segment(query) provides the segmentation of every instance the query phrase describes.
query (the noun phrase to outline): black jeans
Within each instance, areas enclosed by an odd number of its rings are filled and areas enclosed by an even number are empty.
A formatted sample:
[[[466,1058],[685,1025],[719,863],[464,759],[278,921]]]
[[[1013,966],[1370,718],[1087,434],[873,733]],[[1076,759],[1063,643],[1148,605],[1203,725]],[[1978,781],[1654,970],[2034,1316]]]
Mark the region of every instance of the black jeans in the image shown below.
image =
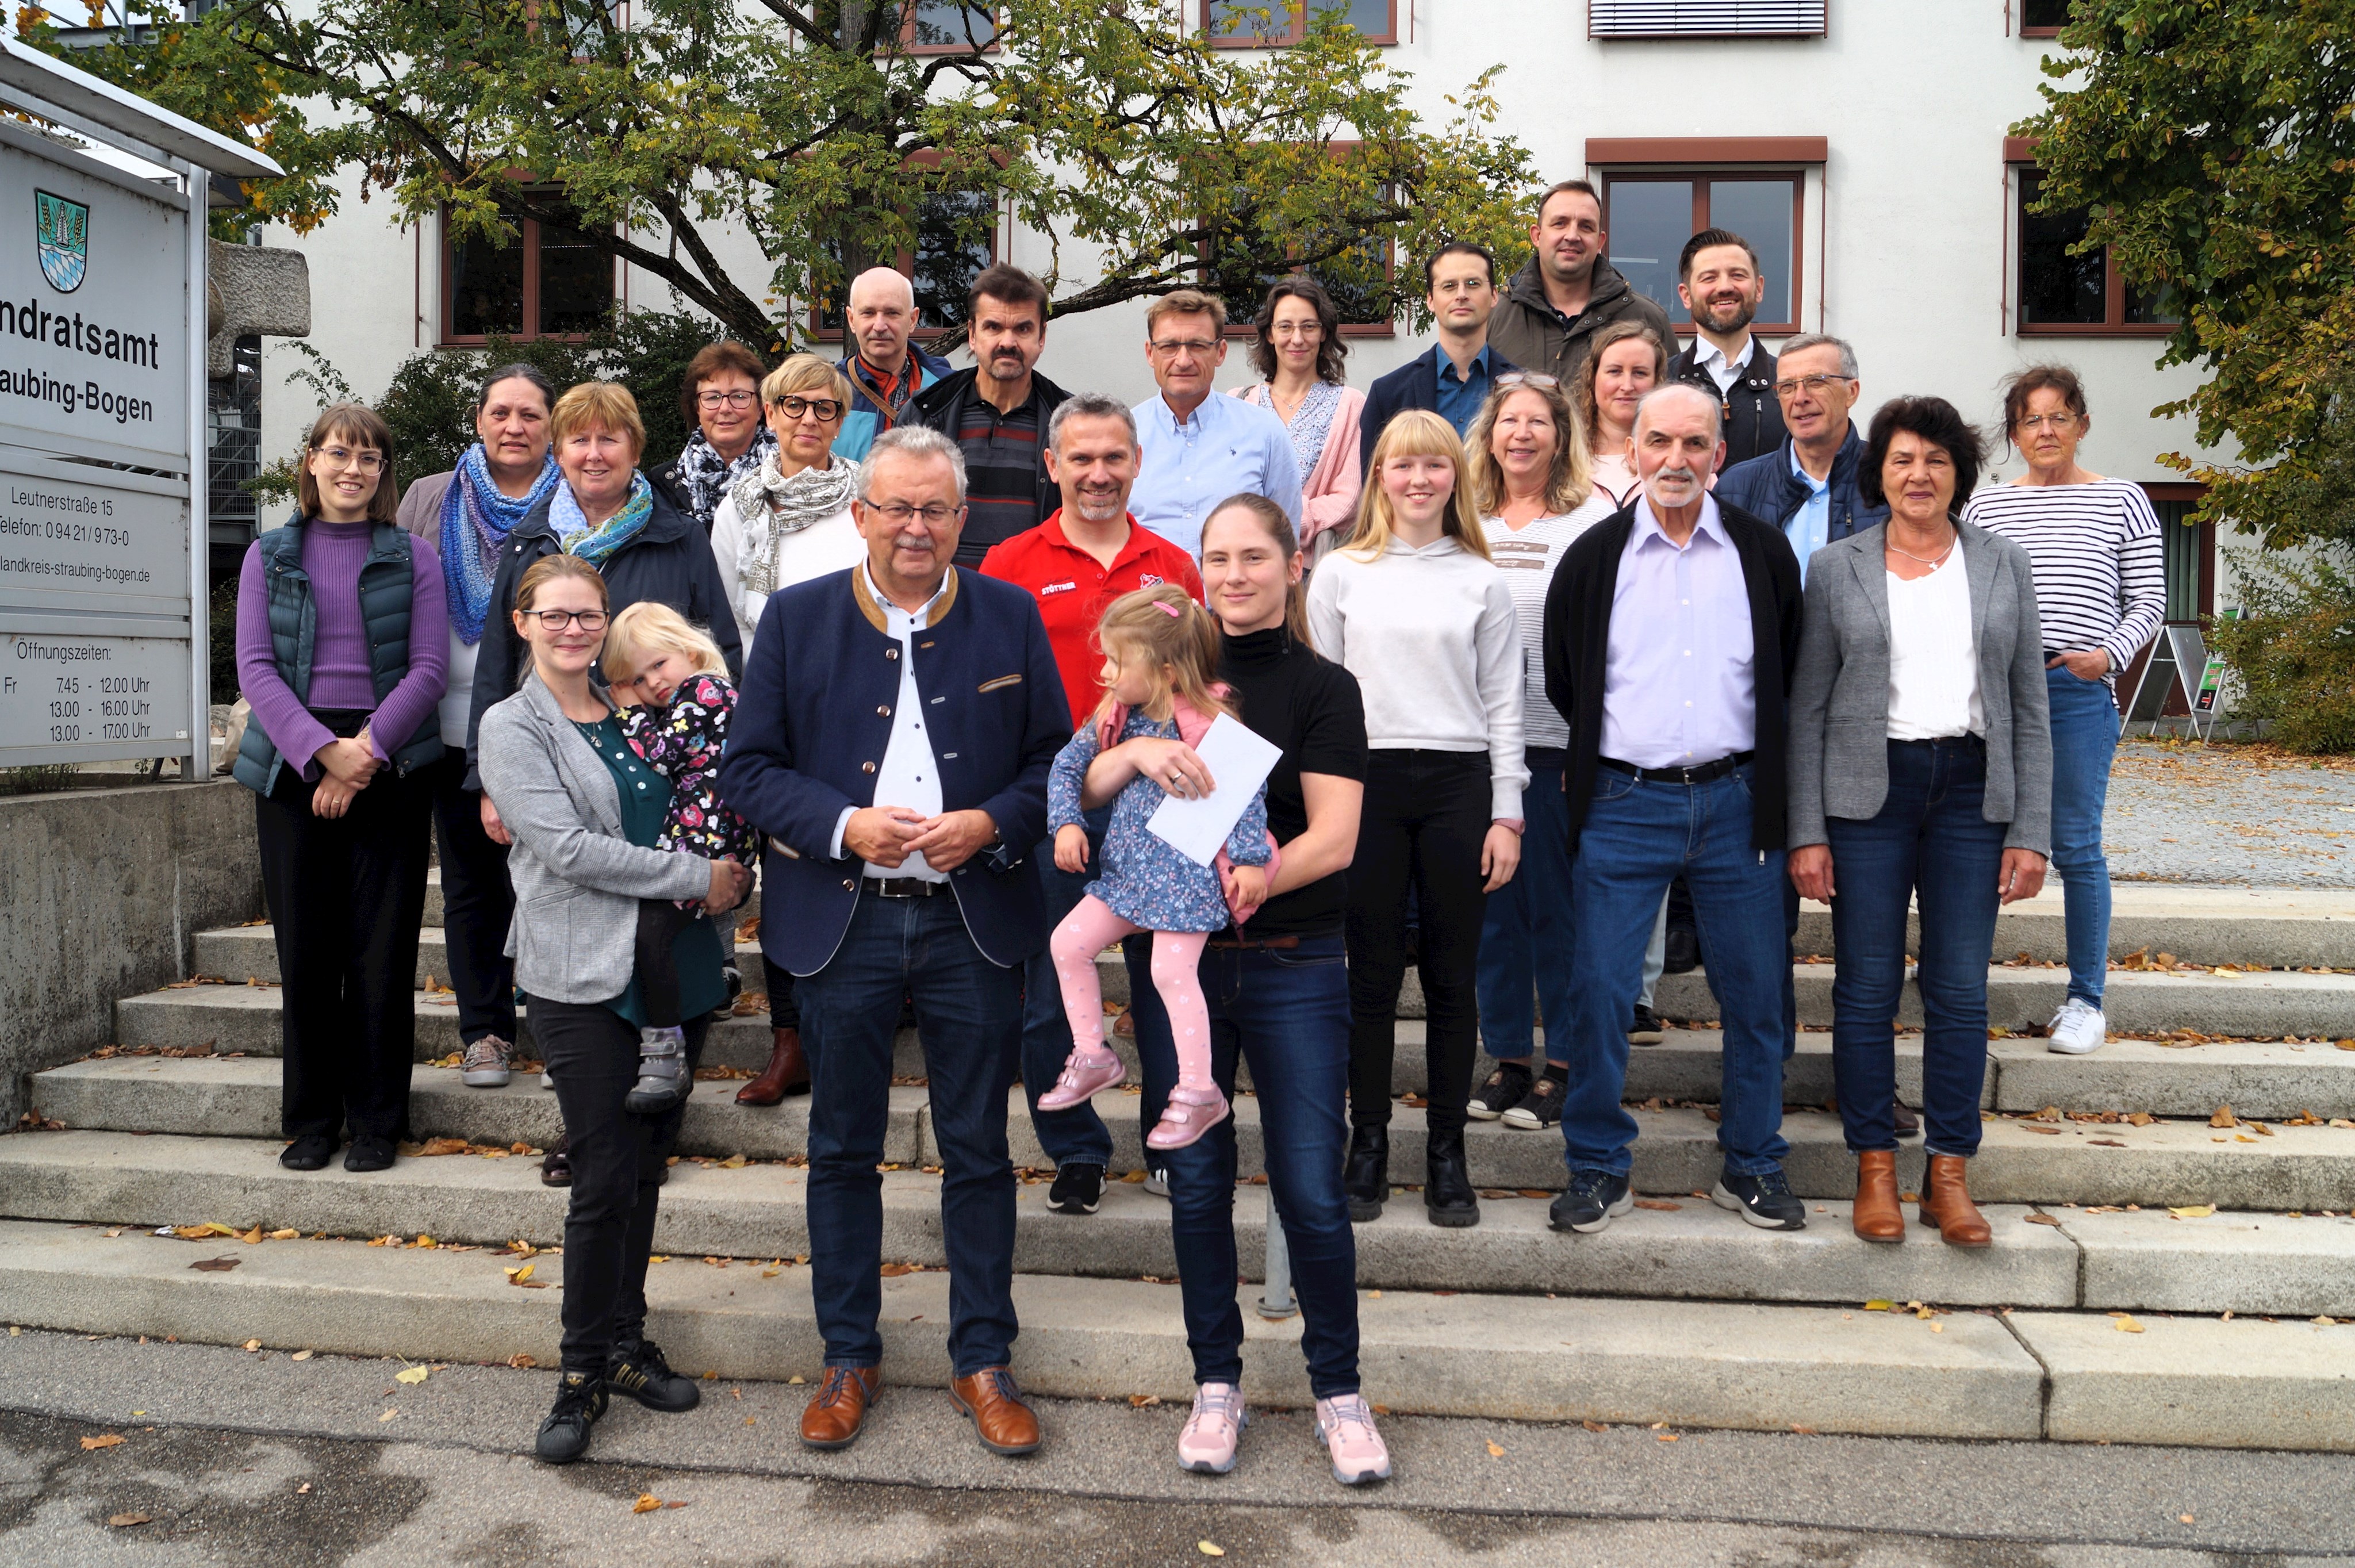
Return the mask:
[[[270,796],[257,798],[257,837],[266,909],[272,922],[282,976],[282,1134],[288,1137],[347,1134],[397,1140],[405,1136],[414,1037],[417,958],[428,862],[429,798],[418,781],[381,769],[339,818],[319,818],[311,811],[314,788],[289,763]],[[342,736],[356,734],[366,713],[314,715]]]
[[[1479,859],[1491,818],[1490,766],[1487,753],[1379,749],[1369,754],[1359,834],[1349,872],[1347,936],[1351,1017],[1350,1115],[1353,1126],[1386,1126],[1391,1119],[1396,1006],[1402,984],[1410,878],[1413,882],[1419,927],[1419,971],[1426,1006],[1427,1125],[1434,1134],[1462,1130],[1477,1048],[1476,967],[1487,899]]]
[[[564,1371],[603,1373],[612,1349],[641,1339],[646,1314],[645,1285],[659,1202],[661,1176],[682,1122],[684,1103],[655,1117],[632,1115],[623,1103],[637,1079],[638,1031],[604,1004],[570,1004],[535,997],[532,1004],[533,1032],[554,1079],[573,1172],[564,1232],[561,1364]],[[699,1019],[685,1027],[690,1073],[702,1050],[708,1025]]]
[[[762,960],[769,1005],[770,1021],[773,1028],[800,1029],[801,1018],[794,976],[764,955]]]
[[[635,975],[640,986],[640,997],[647,1025],[658,1028],[675,1028],[681,1024],[680,978],[672,943],[684,930],[702,915],[701,908],[682,908],[673,900],[641,900],[634,953]]]
[[[507,848],[490,839],[481,825],[481,793],[464,787],[466,766],[463,752],[454,752],[412,776],[430,793],[439,852],[449,982],[457,997],[462,1042],[468,1044],[491,1034],[515,1043],[517,1030],[512,962],[504,953],[516,906],[507,871]]]

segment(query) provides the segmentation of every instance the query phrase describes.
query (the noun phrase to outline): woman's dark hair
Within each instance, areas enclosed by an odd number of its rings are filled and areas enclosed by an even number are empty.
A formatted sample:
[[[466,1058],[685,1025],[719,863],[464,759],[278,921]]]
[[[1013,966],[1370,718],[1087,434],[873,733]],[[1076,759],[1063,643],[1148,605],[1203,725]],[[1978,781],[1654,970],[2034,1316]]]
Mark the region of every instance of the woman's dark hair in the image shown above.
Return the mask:
[[[1256,338],[1250,351],[1250,363],[1263,380],[1273,381],[1278,369],[1271,333],[1277,304],[1287,297],[1306,301],[1315,311],[1321,331],[1316,369],[1319,380],[1338,385],[1347,382],[1344,363],[1348,349],[1340,336],[1337,311],[1332,299],[1321,284],[1307,277],[1287,277],[1271,286],[1252,320]]]
[[[2073,368],[2056,363],[2042,363],[2023,368],[2003,379],[2002,386],[2004,431],[2008,437],[2018,430],[2020,421],[2027,414],[2031,395],[2040,390],[2058,391],[2070,411],[2083,419],[2089,411],[2081,379]]]
[[[321,495],[318,479],[311,471],[310,455],[336,441],[354,448],[373,450],[381,455],[378,484],[367,507],[367,520],[372,524],[393,524],[396,520],[400,489],[393,471],[396,455],[392,432],[381,415],[357,402],[342,402],[322,411],[305,439],[303,453],[297,464],[298,505],[303,517],[314,519],[321,515]]]
[[[522,380],[536,388],[541,394],[544,411],[552,410],[558,395],[550,379],[538,367],[523,362],[513,362],[495,368],[485,377],[473,412],[478,419],[487,405],[494,388],[502,382],[512,379]]]
[[[736,340],[724,338],[706,346],[691,358],[683,376],[679,392],[681,412],[691,432],[700,427],[698,400],[702,382],[724,371],[734,370],[746,376],[757,389],[768,369],[749,347]]]
[[[1881,473],[1895,434],[1910,432],[1946,452],[1954,465],[1956,484],[1949,504],[1949,517],[1958,518],[1979,477],[1987,458],[1985,440],[1951,403],[1940,397],[1900,397],[1886,403],[1874,414],[1856,476],[1860,496],[1869,507],[1887,506]]]

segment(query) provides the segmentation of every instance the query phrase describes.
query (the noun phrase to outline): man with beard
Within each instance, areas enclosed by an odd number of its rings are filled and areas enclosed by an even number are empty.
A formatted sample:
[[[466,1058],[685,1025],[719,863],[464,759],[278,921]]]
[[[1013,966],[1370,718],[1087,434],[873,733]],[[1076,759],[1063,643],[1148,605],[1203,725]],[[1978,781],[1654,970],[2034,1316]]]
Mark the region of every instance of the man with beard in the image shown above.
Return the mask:
[[[1738,234],[1714,227],[1693,235],[1680,252],[1678,293],[1697,328],[1693,342],[1670,363],[1668,379],[1691,384],[1720,399],[1724,416],[1725,464],[1728,467],[1774,449],[1785,438],[1785,429],[1774,390],[1777,360],[1748,330],[1764,296],[1764,282],[1754,249]]]
[[[1552,375],[1565,387],[1574,386],[1592,341],[1602,328],[1620,320],[1639,320],[1665,345],[1677,341],[1663,306],[1636,291],[1607,259],[1601,200],[1593,186],[1582,178],[1558,182],[1542,196],[1537,221],[1528,233],[1535,253],[1513,276],[1487,324],[1487,343],[1495,352],[1522,369]]]
[[[1050,417],[1069,395],[1034,369],[1044,345],[1049,294],[1037,277],[1002,262],[976,275],[969,293],[969,343],[977,365],[946,377],[915,398],[913,420],[956,441],[967,464],[969,517],[958,547],[956,564],[978,568],[992,547],[1036,527],[1061,503],[1048,465],[1042,438]]]

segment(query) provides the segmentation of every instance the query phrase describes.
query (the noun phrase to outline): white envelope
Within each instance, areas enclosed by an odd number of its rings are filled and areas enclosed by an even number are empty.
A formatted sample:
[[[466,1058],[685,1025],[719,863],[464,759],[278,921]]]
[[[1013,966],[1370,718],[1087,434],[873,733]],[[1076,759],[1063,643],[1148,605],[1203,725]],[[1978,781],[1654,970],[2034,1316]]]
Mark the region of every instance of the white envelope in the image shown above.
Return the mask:
[[[1282,755],[1282,750],[1230,716],[1219,715],[1196,748],[1217,786],[1209,796],[1199,799],[1167,798],[1146,823],[1149,829],[1198,864],[1209,867]]]

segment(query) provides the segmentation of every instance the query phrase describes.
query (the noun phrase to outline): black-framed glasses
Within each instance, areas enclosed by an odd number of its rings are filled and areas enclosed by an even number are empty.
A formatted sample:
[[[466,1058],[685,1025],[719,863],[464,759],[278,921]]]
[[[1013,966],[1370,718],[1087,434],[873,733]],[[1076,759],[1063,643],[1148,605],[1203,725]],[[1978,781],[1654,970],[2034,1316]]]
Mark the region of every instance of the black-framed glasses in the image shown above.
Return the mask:
[[[838,400],[808,398],[796,394],[785,394],[770,406],[781,411],[788,421],[797,421],[813,411],[822,423],[834,423],[843,414],[843,405]]]
[[[961,507],[938,506],[912,507],[903,503],[879,504],[862,497],[863,504],[888,519],[895,526],[903,526],[913,519],[921,518],[927,527],[939,527],[961,512]]]
[[[576,622],[584,633],[598,633],[605,629],[609,617],[605,610],[568,611],[549,609],[531,613],[544,631],[553,634],[561,632]]]
[[[751,406],[756,396],[753,391],[739,389],[730,390],[703,390],[698,393],[697,400],[699,407],[706,410],[716,410],[723,406],[737,410],[748,409]]]
[[[1844,384],[1852,379],[1844,375],[1827,373],[1819,373],[1777,380],[1774,385],[1774,389],[1780,398],[1793,396],[1803,389],[1811,393],[1819,393],[1826,388],[1835,384]]]

